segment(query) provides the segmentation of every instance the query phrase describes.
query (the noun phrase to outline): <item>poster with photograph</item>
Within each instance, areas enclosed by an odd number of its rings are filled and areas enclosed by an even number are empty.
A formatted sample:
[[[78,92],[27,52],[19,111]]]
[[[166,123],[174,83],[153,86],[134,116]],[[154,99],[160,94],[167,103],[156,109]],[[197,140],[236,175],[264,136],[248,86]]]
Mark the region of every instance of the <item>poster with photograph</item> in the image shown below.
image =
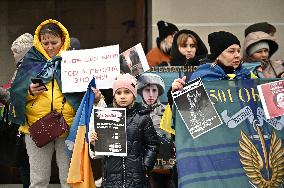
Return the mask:
[[[137,93],[140,98],[141,96],[143,106],[150,110],[150,116],[152,120],[155,129],[160,140],[160,146],[158,155],[154,169],[170,169],[173,167],[175,160],[174,144],[170,133],[160,128],[160,124],[162,117],[166,107],[166,104],[163,104],[160,100],[160,96],[165,93],[165,83],[162,77],[157,74],[147,72],[140,75],[137,80]]]
[[[141,43],[138,44],[120,54],[120,64],[121,72],[126,73],[128,73],[136,77],[137,76],[150,69],[144,52],[142,47]]]
[[[266,118],[269,119],[276,117],[278,117],[284,115],[284,80],[279,80],[281,81],[276,81],[263,84],[257,86],[257,90],[258,89],[261,101],[264,111]]]
[[[94,123],[94,129],[98,136],[98,140],[95,141],[94,150],[95,156],[101,155],[122,156],[127,156],[127,146],[126,123],[126,108],[106,108],[94,107],[91,121]]]
[[[188,83],[183,89],[183,90],[172,93],[173,99],[179,113],[182,119],[186,125],[189,132],[194,139],[217,127],[222,124],[222,121],[216,110],[213,105],[208,95],[200,78],[198,78]]]

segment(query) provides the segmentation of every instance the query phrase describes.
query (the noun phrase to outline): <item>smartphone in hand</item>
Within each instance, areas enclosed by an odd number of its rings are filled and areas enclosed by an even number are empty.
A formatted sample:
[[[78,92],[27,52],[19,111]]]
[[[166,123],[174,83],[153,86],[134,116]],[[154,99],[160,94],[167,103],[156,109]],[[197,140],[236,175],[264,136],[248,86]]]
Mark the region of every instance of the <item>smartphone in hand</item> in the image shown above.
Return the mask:
[[[31,80],[33,84],[34,84],[38,83],[40,87],[41,86],[44,86],[46,91],[48,90],[44,83],[43,83],[42,79],[38,78],[32,78]]]

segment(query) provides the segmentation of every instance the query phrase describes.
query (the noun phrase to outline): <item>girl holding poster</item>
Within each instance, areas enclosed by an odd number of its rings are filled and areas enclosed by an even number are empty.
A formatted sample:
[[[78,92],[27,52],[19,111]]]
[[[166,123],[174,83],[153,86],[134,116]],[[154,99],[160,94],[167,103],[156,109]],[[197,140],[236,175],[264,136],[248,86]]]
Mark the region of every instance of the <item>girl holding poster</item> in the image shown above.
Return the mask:
[[[149,188],[150,186],[147,174],[153,167],[155,163],[159,148],[159,140],[151,119],[149,115],[149,111],[136,102],[135,101],[137,94],[137,89],[136,80],[131,74],[123,74],[118,76],[113,85],[113,93],[114,97],[113,102],[113,107],[126,108],[126,123],[127,145],[127,157],[113,156],[105,156],[103,162],[103,178],[102,187],[107,188],[119,188],[123,187],[134,188],[134,187]],[[107,138],[98,138],[97,133],[92,131],[90,138],[90,142],[94,144],[97,139],[109,139]]]

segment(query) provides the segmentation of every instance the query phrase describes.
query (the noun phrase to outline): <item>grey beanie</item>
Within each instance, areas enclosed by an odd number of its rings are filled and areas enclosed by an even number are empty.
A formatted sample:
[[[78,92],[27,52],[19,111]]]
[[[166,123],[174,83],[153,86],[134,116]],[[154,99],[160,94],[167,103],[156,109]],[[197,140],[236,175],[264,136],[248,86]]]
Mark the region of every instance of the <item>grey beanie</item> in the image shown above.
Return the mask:
[[[22,60],[25,55],[33,45],[33,37],[32,35],[28,33],[24,33],[15,40],[12,44],[11,49],[13,53],[16,65],[20,60]]]
[[[246,51],[248,51],[248,55],[250,56],[254,53],[261,49],[268,49],[268,51],[270,50],[269,45],[268,43],[264,41],[260,41],[260,42],[254,44],[250,46],[248,50]]]

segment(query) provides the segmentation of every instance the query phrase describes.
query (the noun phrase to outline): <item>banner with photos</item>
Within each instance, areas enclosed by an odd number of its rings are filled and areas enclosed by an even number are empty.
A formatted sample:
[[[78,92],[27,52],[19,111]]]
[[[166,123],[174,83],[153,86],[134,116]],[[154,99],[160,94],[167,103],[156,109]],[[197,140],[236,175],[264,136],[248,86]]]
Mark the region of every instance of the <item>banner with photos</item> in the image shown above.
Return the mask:
[[[205,88],[208,94],[223,122],[223,124],[209,131],[195,139],[191,136],[179,113],[175,111],[176,151],[179,185],[182,188],[186,187],[197,188],[201,187],[206,188],[224,187],[229,188],[235,188],[236,186],[244,188],[259,187],[279,187],[283,186],[284,176],[283,172],[284,166],[284,143],[284,116],[276,118],[266,119],[257,88],[257,85],[263,84],[274,80],[262,79],[248,80],[228,81],[228,80],[204,82]]]
[[[276,81],[267,83],[260,85],[257,86],[260,96],[261,101],[264,108],[264,112],[266,116],[267,120],[268,119],[281,116],[284,115],[284,80],[278,80],[280,81]]]

